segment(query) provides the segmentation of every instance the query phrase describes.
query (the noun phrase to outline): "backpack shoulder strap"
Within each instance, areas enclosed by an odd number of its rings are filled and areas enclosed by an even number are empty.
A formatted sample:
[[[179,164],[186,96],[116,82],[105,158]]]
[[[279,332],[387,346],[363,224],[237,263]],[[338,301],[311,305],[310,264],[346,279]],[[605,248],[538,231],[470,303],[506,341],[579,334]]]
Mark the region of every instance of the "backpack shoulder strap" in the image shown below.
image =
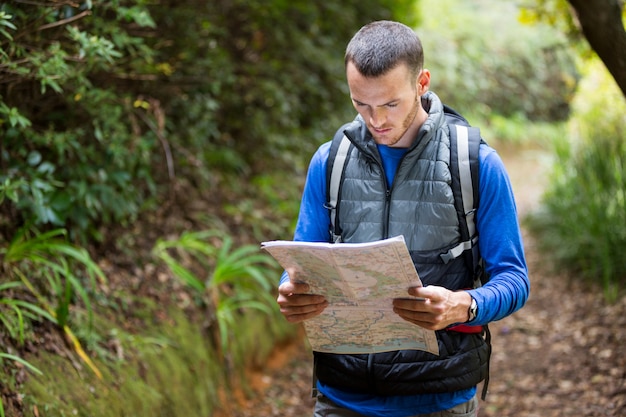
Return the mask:
[[[465,124],[449,124],[451,153],[450,160],[450,168],[452,176],[452,186],[459,222],[461,237],[461,243],[442,256],[446,262],[463,254],[466,266],[472,271],[475,287],[482,285],[488,278],[484,272],[482,260],[477,242],[478,238],[475,222],[475,216],[479,201],[479,149],[481,143],[485,143],[481,138],[479,129]],[[484,325],[483,329],[488,349],[487,375],[484,382],[481,398],[485,401],[490,377],[489,372],[491,352],[491,335],[488,325]]]
[[[475,222],[475,216],[479,201],[479,162],[478,158],[479,148],[482,141],[479,129],[461,124],[449,124],[451,157],[450,166],[452,177],[452,188],[460,226],[461,242],[443,255],[442,259],[446,262],[464,254],[467,264],[477,277],[480,256],[478,252],[477,241],[478,237]]]
[[[326,208],[330,210],[330,223],[329,227],[330,237],[330,241],[334,243],[341,241],[341,230],[336,221],[339,200],[339,194],[342,182],[343,175],[348,158],[352,148],[352,144],[343,132],[347,124],[339,129],[335,134],[331,143],[327,165],[326,176],[327,191]]]

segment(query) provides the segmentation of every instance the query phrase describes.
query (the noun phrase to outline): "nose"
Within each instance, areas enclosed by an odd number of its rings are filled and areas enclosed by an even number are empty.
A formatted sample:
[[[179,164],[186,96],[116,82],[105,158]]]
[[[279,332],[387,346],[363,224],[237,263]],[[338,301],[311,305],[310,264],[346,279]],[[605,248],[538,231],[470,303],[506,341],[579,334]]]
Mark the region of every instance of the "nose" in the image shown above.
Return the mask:
[[[372,127],[377,128],[382,128],[386,121],[386,113],[384,109],[382,108],[375,108],[370,111],[370,123]]]

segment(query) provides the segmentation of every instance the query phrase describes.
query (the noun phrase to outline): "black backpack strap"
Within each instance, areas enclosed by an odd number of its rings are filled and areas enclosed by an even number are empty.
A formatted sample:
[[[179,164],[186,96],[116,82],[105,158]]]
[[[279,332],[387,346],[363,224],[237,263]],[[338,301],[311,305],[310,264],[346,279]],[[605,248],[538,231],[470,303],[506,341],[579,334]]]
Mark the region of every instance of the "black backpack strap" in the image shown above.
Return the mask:
[[[343,133],[348,124],[346,124],[339,129],[335,134],[331,144],[327,165],[326,178],[327,189],[326,208],[330,210],[330,222],[329,227],[330,241],[334,243],[341,241],[341,228],[336,220],[339,204],[339,195],[341,187],[344,170],[350,153],[353,147],[351,142]]]
[[[478,236],[475,223],[475,216],[479,201],[478,185],[479,181],[479,167],[478,154],[481,141],[480,129],[459,124],[449,124],[451,157],[450,162],[450,168],[452,176],[452,187],[460,228],[461,242],[441,256],[445,263],[462,255],[466,258],[466,263],[473,272],[475,278],[480,277],[480,257],[477,244]]]
[[[443,108],[445,117],[448,124],[457,124],[469,127],[470,125],[468,121],[458,112],[453,108],[444,103]]]
[[[485,142],[481,138],[479,129],[463,124],[449,124],[451,153],[450,160],[450,168],[452,176],[452,186],[459,222],[461,238],[461,243],[442,256],[444,263],[463,254],[467,266],[472,270],[475,288],[479,286],[487,279],[484,272],[477,242],[478,238],[475,221],[475,217],[479,202],[479,152],[480,144]],[[485,401],[488,390],[490,372],[491,342],[491,335],[488,325],[483,325],[485,341],[488,347],[487,375],[484,381],[481,398]]]

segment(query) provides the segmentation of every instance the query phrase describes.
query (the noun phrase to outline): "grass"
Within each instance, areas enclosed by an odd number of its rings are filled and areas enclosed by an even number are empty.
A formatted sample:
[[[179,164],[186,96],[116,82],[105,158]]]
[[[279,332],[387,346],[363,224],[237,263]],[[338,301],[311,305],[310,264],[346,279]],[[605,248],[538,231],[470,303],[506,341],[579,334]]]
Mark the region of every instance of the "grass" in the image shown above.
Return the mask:
[[[197,324],[192,323],[181,311],[172,311],[168,321],[144,329],[138,334],[130,334],[120,329],[120,324],[102,321],[99,326],[107,325],[111,329],[117,330],[109,336],[116,338],[124,353],[124,360],[104,362],[94,359],[102,374],[102,380],[91,373],[84,373],[64,357],[48,352],[40,352],[32,361],[44,375],[28,379],[20,391],[27,409],[26,417],[38,415],[33,410],[38,409],[39,415],[116,417],[123,416],[145,416],[150,415],[171,417],[197,415],[211,415],[214,409],[219,406],[217,395],[223,377],[219,357]]]
[[[70,341],[75,351],[97,376],[101,377],[99,369],[95,366],[68,324],[70,309],[76,293],[91,316],[91,305],[84,277],[88,280],[90,285],[95,288],[97,279],[104,283],[104,275],[85,249],[74,246],[65,240],[67,233],[63,228],[41,233],[34,229],[25,227],[18,231],[8,246],[0,248],[0,253],[3,257],[1,266],[9,280],[8,286],[16,279],[35,297],[36,302],[27,302],[19,300],[5,300],[4,305],[11,306],[18,319],[18,327],[21,337],[25,325],[21,311],[27,310],[32,320],[43,319],[55,323],[65,334]],[[11,323],[7,320],[3,320],[3,324],[11,331]]]

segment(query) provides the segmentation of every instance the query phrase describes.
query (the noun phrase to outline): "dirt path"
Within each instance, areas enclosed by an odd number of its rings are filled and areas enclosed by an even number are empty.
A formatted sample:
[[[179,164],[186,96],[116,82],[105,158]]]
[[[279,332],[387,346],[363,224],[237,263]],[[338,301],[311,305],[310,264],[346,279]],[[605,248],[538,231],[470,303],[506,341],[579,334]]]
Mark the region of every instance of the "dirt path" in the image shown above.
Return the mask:
[[[525,233],[525,244],[532,286],[530,299],[524,308],[510,317],[490,325],[493,336],[493,353],[491,365],[491,379],[487,400],[481,403],[481,417],[626,416],[626,298],[611,306],[605,306],[601,294],[587,290],[581,283],[571,282],[566,276],[549,270],[549,253],[540,253],[532,237]],[[308,417],[312,415],[313,401],[310,396],[311,355],[304,343],[291,346],[280,352],[268,363],[268,368],[252,376],[259,395],[242,403],[241,409],[234,413],[234,417],[270,416],[293,417]],[[539,150],[498,149],[510,174],[521,217],[538,207],[543,187],[547,183],[550,163],[546,153]]]
[[[555,416],[626,416],[626,298],[611,306],[606,306],[598,290],[586,288],[584,284],[572,280],[563,273],[551,270],[548,263],[550,254],[540,252],[531,236],[525,233],[525,244],[531,281],[531,295],[525,307],[510,317],[491,325],[493,335],[492,380],[487,401],[483,403],[482,416],[550,417]],[[550,162],[544,152],[531,150],[523,151],[513,149],[500,151],[512,181],[521,217],[538,207],[541,193],[548,180]]]

